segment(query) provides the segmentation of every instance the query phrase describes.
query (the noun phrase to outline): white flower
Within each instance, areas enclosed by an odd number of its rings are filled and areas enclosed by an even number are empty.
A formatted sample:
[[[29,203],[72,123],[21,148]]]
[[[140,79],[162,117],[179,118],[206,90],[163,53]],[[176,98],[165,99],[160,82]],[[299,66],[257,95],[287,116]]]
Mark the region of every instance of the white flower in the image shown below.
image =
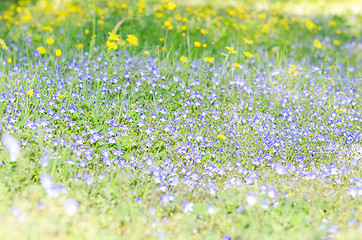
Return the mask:
[[[79,205],[77,201],[73,199],[69,198],[67,199],[66,199],[63,205],[63,208],[65,212],[68,216],[72,216],[78,211]]]
[[[10,160],[14,163],[19,156],[20,154],[20,142],[14,137],[9,134],[5,134],[3,135],[2,136],[2,140],[3,144],[7,150],[9,154]]]

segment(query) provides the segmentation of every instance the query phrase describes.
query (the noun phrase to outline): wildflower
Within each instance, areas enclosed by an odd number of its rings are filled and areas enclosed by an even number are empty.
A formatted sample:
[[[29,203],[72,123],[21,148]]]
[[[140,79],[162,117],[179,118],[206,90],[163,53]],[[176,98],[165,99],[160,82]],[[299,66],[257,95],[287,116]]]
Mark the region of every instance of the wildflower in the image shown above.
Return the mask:
[[[67,97],[67,93],[63,94],[58,93],[58,95],[57,96],[62,99],[63,98]]]
[[[46,52],[45,48],[41,46],[36,49],[37,50],[38,50],[40,54],[45,54]]]
[[[257,198],[255,194],[251,192],[249,192],[245,199],[245,200],[249,206],[252,206],[256,204],[257,200]]]
[[[174,2],[170,1],[169,3],[168,1],[167,8],[168,10],[172,10],[176,8],[176,4]]]
[[[2,135],[2,141],[4,146],[8,152],[11,161],[14,162],[16,161],[20,154],[20,143],[16,138],[9,134],[6,134]]]
[[[201,43],[196,41],[195,43],[194,41],[194,46],[197,48],[201,46]]]
[[[255,55],[249,52],[243,52],[244,56],[248,58],[251,58]]]
[[[320,41],[316,39],[313,41],[313,43],[315,48],[320,49],[322,48],[322,45]]]
[[[108,46],[108,50],[117,50],[118,48],[117,44],[115,42],[107,41],[106,44]]]
[[[237,62],[235,62],[234,65],[237,69],[238,68],[240,67],[240,64]]]
[[[209,215],[213,215],[216,211],[214,207],[210,205],[209,204],[207,211]]]
[[[238,52],[236,51],[231,47],[226,47],[226,48],[230,53],[235,54]]]
[[[315,30],[317,26],[313,23],[313,20],[312,22],[309,18],[305,23],[306,28],[310,31],[314,30],[314,28]]]
[[[333,40],[332,42],[335,46],[339,46],[340,45],[340,41],[338,40]]]
[[[220,134],[216,137],[218,137],[218,139],[223,140],[227,139],[226,138],[224,135]]]
[[[116,42],[120,41],[120,35],[115,34],[110,32],[108,32],[109,36],[108,39],[111,41],[115,41]]]
[[[2,49],[7,50],[8,48],[4,40],[0,38],[0,45]]]
[[[99,20],[98,23],[99,25],[103,26],[104,25],[104,21],[103,20]]]
[[[76,46],[79,50],[83,48],[83,45],[81,44],[77,44]]]
[[[147,57],[149,55],[149,51],[145,50],[147,51],[144,51],[144,53]]]
[[[30,98],[32,97],[34,93],[33,90],[29,89],[31,90],[27,90],[27,92]]]
[[[188,61],[188,58],[184,56],[183,55],[180,59],[181,62],[184,63]]]
[[[204,44],[202,45],[204,49],[205,48],[207,47],[207,44]]]
[[[12,59],[10,58],[8,58],[7,61],[10,65],[12,63]]]
[[[127,39],[126,39],[128,43],[134,46],[138,46],[138,39],[135,35],[129,34],[128,36],[127,34]]]
[[[210,63],[214,62],[214,57],[205,57],[204,60],[204,62],[209,62]]]
[[[207,30],[201,29],[200,32],[202,35],[205,35],[209,32]]]
[[[53,44],[55,41],[53,38],[48,38],[47,40],[46,38],[46,43],[49,45]]]
[[[71,216],[72,216],[78,211],[79,205],[77,201],[73,199],[69,198],[65,200],[63,204],[63,208],[66,214],[66,215]]]
[[[244,44],[251,44],[255,41],[252,40],[249,40],[244,37],[243,38]]]
[[[55,57],[60,57],[62,53],[63,52],[59,49],[57,49],[55,55],[57,56]]]
[[[188,214],[192,212],[193,210],[193,202],[187,201],[182,204],[183,212],[183,213],[187,213]]]
[[[90,31],[88,30],[90,29],[86,29],[85,31],[85,35],[86,33],[88,35]]]
[[[171,24],[171,22],[169,21],[165,21],[164,24],[164,26],[169,27]]]

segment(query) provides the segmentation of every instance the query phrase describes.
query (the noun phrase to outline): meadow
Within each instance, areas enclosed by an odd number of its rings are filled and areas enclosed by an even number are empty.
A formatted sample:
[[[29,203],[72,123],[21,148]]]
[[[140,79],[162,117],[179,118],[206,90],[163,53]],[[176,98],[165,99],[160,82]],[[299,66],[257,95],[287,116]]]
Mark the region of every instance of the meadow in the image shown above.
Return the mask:
[[[0,239],[295,239],[359,239],[362,234],[362,51],[362,3],[356,0],[299,0],[226,1],[128,0],[20,0],[0,2]]]

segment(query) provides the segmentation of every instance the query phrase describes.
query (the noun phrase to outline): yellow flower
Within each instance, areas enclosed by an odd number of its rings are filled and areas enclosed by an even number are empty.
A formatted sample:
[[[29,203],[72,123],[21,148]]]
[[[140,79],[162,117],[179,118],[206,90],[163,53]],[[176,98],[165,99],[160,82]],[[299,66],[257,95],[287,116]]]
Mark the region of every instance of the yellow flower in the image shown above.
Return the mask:
[[[58,95],[57,96],[62,99],[63,98],[67,97],[67,93],[63,94],[58,93]]]
[[[150,54],[149,53],[148,51],[144,51],[144,53],[146,56]]]
[[[123,3],[121,6],[122,9],[125,9],[129,6],[125,3]]]
[[[255,41],[252,40],[249,40],[244,37],[243,38],[244,44],[251,44]]]
[[[81,44],[77,44],[76,46],[79,50],[83,48],[83,45]]]
[[[206,48],[207,46],[207,44],[203,44],[203,47]]]
[[[230,53],[234,54],[238,53],[231,47],[226,47],[226,48]]]
[[[57,56],[55,57],[60,57],[62,53],[63,52],[59,49],[57,49],[55,55]]]
[[[55,41],[53,38],[48,38],[47,40],[46,38],[46,43],[49,45],[53,44]]]
[[[314,22],[308,19],[307,21],[306,19],[305,25],[308,30],[311,31],[315,29],[316,29],[317,26],[313,23]]]
[[[197,48],[201,46],[201,43],[196,41],[195,43],[194,41],[194,46]]]
[[[204,60],[204,62],[209,62],[210,63],[214,62],[214,57],[205,57]]]
[[[115,42],[107,41],[106,44],[108,46],[108,50],[117,50],[118,48],[117,44]]]
[[[240,66],[240,64],[236,62],[235,61],[234,66],[237,68],[241,67]]]
[[[108,39],[111,41],[117,41],[115,42],[120,41],[120,35],[115,34],[110,32],[108,32],[109,36]]]
[[[85,34],[89,34],[90,30],[89,32],[89,29],[86,29],[85,32]]]
[[[171,22],[169,21],[165,21],[164,24],[164,26],[168,27],[169,25],[170,27]]]
[[[123,40],[122,39],[119,43],[120,46],[123,47],[126,45],[126,42]]]
[[[12,63],[12,59],[10,58],[8,58],[7,61],[10,65]]]
[[[27,92],[30,98],[32,97],[34,93],[33,90],[27,90]]]
[[[134,46],[138,46],[138,39],[135,35],[129,34],[128,36],[127,34],[127,39],[126,39],[128,43]]]
[[[220,134],[216,137],[218,137],[218,139],[223,140],[227,139],[226,138],[224,135]]]
[[[46,52],[45,48],[41,46],[36,49],[37,50],[38,50],[40,54],[45,54]]]
[[[244,56],[248,58],[251,58],[255,55],[249,52],[243,52]]]
[[[167,9],[169,10],[172,10],[176,8],[176,4],[175,3],[171,1],[171,3],[170,1],[167,5]]]
[[[180,59],[180,61],[184,63],[188,61],[188,58],[184,56],[183,55]]]
[[[182,26],[181,29],[182,31],[186,31],[187,30],[187,26]]]
[[[44,25],[43,30],[48,31],[53,31],[53,28],[49,26],[45,26]]]
[[[320,41],[316,39],[315,39],[313,43],[315,48],[320,49],[322,48],[322,45]]]
[[[203,29],[201,29],[200,32],[203,36],[204,35],[208,33],[208,31]]]
[[[98,23],[99,25],[103,26],[104,25],[104,21],[103,20],[99,20]]]
[[[338,40],[333,40],[332,42],[335,46],[339,46],[340,45],[340,41]]]
[[[7,50],[8,47],[7,46],[4,40],[2,39],[0,39],[0,45],[2,49]]]
[[[161,36],[160,41],[162,42],[164,40]]]
[[[166,47],[162,47],[161,51],[162,49],[162,51],[166,51]]]

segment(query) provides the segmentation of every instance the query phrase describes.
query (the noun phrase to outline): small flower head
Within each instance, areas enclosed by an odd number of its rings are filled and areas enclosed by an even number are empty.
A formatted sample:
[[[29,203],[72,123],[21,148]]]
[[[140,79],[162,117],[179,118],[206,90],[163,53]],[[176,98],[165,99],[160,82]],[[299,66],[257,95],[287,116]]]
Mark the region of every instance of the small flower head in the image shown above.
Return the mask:
[[[211,63],[214,62],[214,57],[205,57],[204,59],[204,63],[205,62]]]
[[[60,57],[62,55],[62,51],[59,49],[57,49],[55,53],[56,57]]]
[[[316,39],[313,41],[313,43],[314,47],[318,49],[321,49],[322,47],[322,45],[320,41]]]
[[[120,41],[120,35],[115,34],[110,32],[108,32],[109,36],[109,38],[108,36],[109,41],[113,41],[117,42]]]
[[[183,55],[180,59],[181,62],[184,63],[188,61],[188,58],[184,56]]]
[[[126,39],[128,43],[132,45],[133,46],[138,46],[138,39],[135,35],[129,34],[128,36],[127,34],[127,39]]]
[[[249,52],[243,52],[244,56],[248,58],[251,58],[255,55]]]
[[[196,41],[195,43],[194,41],[194,45],[197,49],[198,48],[201,46],[201,43]]]
[[[108,50],[117,50],[118,48],[117,44],[115,42],[107,41],[106,44],[108,48]]]

